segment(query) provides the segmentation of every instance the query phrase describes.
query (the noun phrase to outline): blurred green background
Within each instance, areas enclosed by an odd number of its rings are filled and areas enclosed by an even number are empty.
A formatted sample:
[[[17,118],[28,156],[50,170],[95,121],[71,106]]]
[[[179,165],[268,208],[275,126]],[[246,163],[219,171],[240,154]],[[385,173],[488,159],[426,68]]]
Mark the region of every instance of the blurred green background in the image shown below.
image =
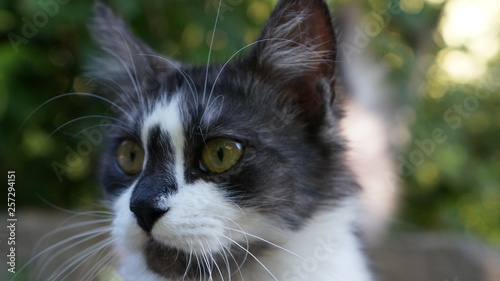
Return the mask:
[[[403,118],[409,122],[408,131],[401,132],[401,142],[407,145],[395,155],[399,170],[387,178],[402,184],[401,210],[393,228],[398,231],[431,230],[445,230],[471,234],[496,245],[500,244],[500,70],[500,2],[496,0],[467,1],[463,0],[404,0],[398,1],[374,0],[361,2],[363,21],[379,20],[377,13],[389,10],[387,5],[397,6],[399,13],[392,13],[380,32],[370,38],[369,48],[378,62],[389,70],[389,86],[395,91],[394,100],[398,108],[395,118]],[[15,170],[17,175],[17,207],[53,208],[51,204],[64,208],[79,208],[101,202],[97,179],[99,144],[79,148],[85,139],[85,128],[95,128],[107,113],[105,102],[86,96],[64,96],[35,109],[50,99],[65,93],[91,91],[92,87],[82,75],[85,62],[97,51],[85,26],[92,15],[92,1],[43,0],[0,0],[0,171]],[[160,52],[181,61],[200,64],[206,63],[219,1],[190,1],[186,0],[152,1],[115,0],[108,2],[142,38]],[[275,4],[276,0],[222,0],[219,22],[215,34],[211,61],[224,61],[241,47],[254,41]],[[332,7],[340,6],[349,1],[333,1]],[[82,157],[71,157],[77,151],[84,151]],[[441,132],[439,141],[435,137],[436,131]]]

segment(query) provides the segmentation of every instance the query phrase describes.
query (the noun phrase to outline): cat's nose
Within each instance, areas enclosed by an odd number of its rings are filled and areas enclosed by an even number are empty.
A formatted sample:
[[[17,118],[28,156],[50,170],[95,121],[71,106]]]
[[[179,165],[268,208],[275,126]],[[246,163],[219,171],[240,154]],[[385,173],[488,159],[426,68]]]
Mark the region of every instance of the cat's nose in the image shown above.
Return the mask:
[[[166,213],[170,209],[166,209],[166,210],[149,206],[138,205],[134,205],[130,204],[130,209],[134,214],[136,218],[137,222],[142,229],[149,233],[152,229],[155,223],[162,215]]]

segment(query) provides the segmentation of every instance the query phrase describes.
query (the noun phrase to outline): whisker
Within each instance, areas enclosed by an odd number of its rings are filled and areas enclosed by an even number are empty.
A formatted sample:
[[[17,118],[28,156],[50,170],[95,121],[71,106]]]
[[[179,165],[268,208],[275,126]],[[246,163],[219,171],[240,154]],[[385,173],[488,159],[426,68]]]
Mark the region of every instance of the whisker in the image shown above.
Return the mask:
[[[219,115],[221,111],[223,106],[224,101],[224,97],[223,95],[219,95],[206,107],[202,116],[200,119],[200,123],[202,123],[203,119],[204,119],[205,115],[209,110],[215,103],[217,100],[217,99],[221,98],[222,99],[222,103],[219,109]]]
[[[126,125],[127,123],[122,120],[110,116],[102,115],[87,115],[89,116],[84,116],[73,119],[67,122],[55,129],[52,133],[48,135],[46,139],[48,139],[54,134],[64,127],[75,122],[86,119],[95,118],[101,118],[110,119],[117,122],[120,122]]]
[[[274,280],[279,281],[269,269],[253,254],[238,243],[232,239],[222,234],[220,235],[227,239],[234,244],[240,248],[244,251],[248,253],[250,256],[254,258],[256,262],[260,264],[269,274]]]
[[[37,245],[44,242],[46,240],[50,237],[65,231],[78,228],[97,224],[109,223],[113,220],[111,219],[102,219],[98,220],[86,221],[63,226],[64,227],[59,227],[53,230],[41,237]],[[66,221],[71,219],[72,218],[67,218]],[[111,226],[105,226],[108,227],[111,229]],[[35,250],[36,248],[38,246],[35,246]],[[72,216],[75,217],[77,216]]]
[[[209,245],[208,246],[208,241],[204,240],[207,242],[208,252],[209,255],[211,260],[212,260],[213,264],[217,270],[222,280],[223,281],[224,281],[223,273],[222,272],[217,262]]]
[[[39,258],[46,254],[67,243],[85,236],[90,235],[94,233],[101,233],[98,235],[102,235],[110,231],[111,231],[111,227],[103,228],[98,228],[97,230],[81,233],[58,242],[43,250],[28,260],[25,264],[21,266],[16,274],[11,280],[13,280],[24,270]],[[40,241],[39,240],[35,246],[35,249],[40,247],[40,244],[48,239],[49,235],[54,235],[68,229],[74,228],[76,226],[65,226],[64,229],[58,229],[54,230],[47,234],[42,237]],[[83,226],[87,225],[98,224],[94,222],[87,222],[85,223],[79,223],[78,226]]]
[[[127,49],[127,53],[129,54],[129,59],[131,60],[131,64],[133,73],[132,73],[124,59],[117,54],[112,50],[108,48],[103,48],[103,49],[115,58],[122,65],[126,72],[134,88],[134,92],[135,92],[139,103],[143,106],[144,106],[144,102],[141,96],[142,91],[140,89],[139,83],[138,83],[136,75],[137,75],[135,64],[132,58],[130,47],[127,40],[126,41],[125,37],[121,31],[119,31],[120,34]]]
[[[213,48],[213,44],[216,30],[220,14],[221,4],[222,6],[222,0],[219,0],[219,4],[217,9],[217,13],[214,25],[213,31],[209,48],[209,51],[207,61],[207,65],[206,69],[204,86],[203,93],[203,99],[201,100],[205,101],[205,98],[208,80],[208,74],[210,65],[211,55]],[[207,102],[209,102],[210,98],[209,98]]]
[[[248,253],[246,251],[245,254],[241,263],[236,262],[236,259],[235,262],[238,267],[237,269],[240,273],[241,276],[241,269],[246,261],[248,257]],[[228,220],[230,219],[226,218],[225,218],[221,216],[215,215],[222,219],[227,226],[226,229],[231,230],[231,229],[227,221]],[[250,246],[248,238],[245,234],[246,233],[243,233],[245,238],[246,248],[247,249],[249,249]],[[243,232],[243,230],[239,224],[235,223],[237,227],[239,227]],[[233,258],[234,260],[234,256],[231,253],[229,248],[229,252]],[[229,231],[229,237],[231,237],[231,231]]]
[[[67,278],[72,273],[82,266],[86,262],[92,258],[94,253],[101,251],[110,246],[114,240],[113,238],[109,238],[99,242],[89,247],[82,252],[77,256],[71,258],[59,266],[55,271],[49,278],[49,280],[63,280]],[[61,277],[64,275],[66,277]],[[76,265],[76,267],[72,267]]]
[[[204,272],[203,271],[202,264],[201,264],[199,255],[195,250],[194,254],[195,254],[196,261],[197,259],[197,264],[200,277],[200,281],[202,281],[203,276]]]
[[[92,266],[87,274],[86,274],[80,279],[78,280],[90,280],[97,276],[99,276],[99,273],[105,268],[107,264],[111,264],[111,262],[116,255],[117,257],[117,253],[113,251],[112,247],[110,251],[102,258]],[[111,240],[109,246],[113,246],[111,245],[116,242],[116,241]],[[104,251],[99,251],[102,252]]]
[[[86,128],[73,135],[72,136],[69,140],[70,141],[71,141],[81,134],[86,131],[94,128],[97,127],[109,126],[122,128],[122,129],[126,130],[129,128],[115,124],[98,124]]]
[[[61,94],[48,100],[44,102],[32,111],[26,118],[23,122],[18,130],[17,129],[16,135],[18,134],[25,125],[28,120],[39,110],[44,106],[53,101],[64,97],[73,96],[83,96],[96,98],[104,101],[107,102],[121,111],[130,117],[128,113],[125,111],[118,105],[112,101],[108,99],[98,95],[89,93],[81,93],[77,92],[75,93],[69,93]]]
[[[226,61],[217,74],[211,89],[208,100],[210,100],[211,95],[212,95],[216,85],[223,71],[233,58],[240,54],[243,50],[252,46],[263,42],[272,41],[282,41],[296,44],[299,46],[306,48],[307,50],[311,50],[312,48],[301,43],[291,40],[283,38],[271,38],[267,39],[261,39],[254,42],[248,44],[238,50]]]
[[[45,260],[38,266],[35,268],[44,268],[54,260],[55,258],[69,249],[82,244],[93,239],[103,235],[108,234],[111,230],[109,226],[101,227],[81,233],[65,239],[49,247],[38,254],[33,258],[37,258],[43,255],[55,250],[60,247],[75,240],[78,240],[71,244],[71,247],[65,247],[59,250],[52,255],[49,259]],[[39,271],[38,269],[34,271]]]
[[[198,241],[200,246],[201,246],[202,250],[202,256],[207,270],[205,271],[208,271],[210,281],[212,278],[212,266],[207,255],[207,253],[204,247],[202,242],[200,241]]]
[[[37,197],[46,204],[55,209],[64,213],[70,214],[74,215],[64,221],[67,221],[75,217],[84,216],[97,215],[101,215],[110,218],[110,217],[114,217],[114,213],[112,211],[100,210],[84,211],[84,212],[63,208],[59,206],[52,203],[44,198],[40,196]],[[93,203],[94,202],[83,201],[85,202],[95,206],[95,207],[100,208],[105,207],[105,206]]]
[[[112,83],[120,89],[123,93],[127,92],[123,86],[121,84],[114,80],[110,78],[104,77],[95,77],[91,79],[90,79],[88,83],[90,83],[94,81],[95,80],[104,80],[108,81]],[[120,96],[120,100],[130,108],[133,108],[135,105],[128,100],[121,97],[121,94]],[[117,105],[117,107],[122,113],[126,114],[129,119],[129,120],[133,120],[131,115],[128,113],[126,111],[123,107]],[[102,83],[104,85],[108,88],[113,91],[117,91],[115,89],[110,86],[106,84]]]
[[[196,97],[195,92],[194,86],[194,82],[190,76],[185,72],[175,63],[171,60],[167,58],[158,55],[150,54],[137,54],[138,56],[142,56],[151,57],[163,60],[167,62],[177,70],[182,76],[187,83],[189,87],[192,94]]]
[[[307,260],[303,257],[285,248],[267,240],[263,238],[245,231],[243,229],[238,223],[233,220],[226,217],[221,216],[217,216],[219,217],[226,221],[227,220],[231,222],[237,226],[240,230],[231,227],[226,222],[227,228],[228,230],[237,232],[242,234],[246,237],[249,236],[259,240],[275,247],[295,256],[305,261]],[[247,238],[247,242],[248,244],[248,240]]]
[[[228,253],[232,258],[234,262],[237,267],[237,271],[238,271],[241,277],[241,280],[244,281],[244,278],[240,269],[244,262],[247,254],[246,253],[245,258],[241,264],[239,264],[234,256],[231,252],[230,248],[226,248],[229,246],[224,245],[217,236],[214,232],[207,229],[214,237],[218,242],[221,247],[221,248],[223,255],[221,255],[222,258],[226,266],[227,271],[229,280],[233,279],[232,278],[232,275],[236,274],[236,272],[232,273],[229,259],[227,256]],[[223,278],[222,275],[221,273],[221,278]]]
[[[192,260],[193,250],[192,242],[190,240],[188,243],[190,248],[189,257],[185,272],[182,277],[181,281],[185,280],[186,276],[187,277],[191,264]]]

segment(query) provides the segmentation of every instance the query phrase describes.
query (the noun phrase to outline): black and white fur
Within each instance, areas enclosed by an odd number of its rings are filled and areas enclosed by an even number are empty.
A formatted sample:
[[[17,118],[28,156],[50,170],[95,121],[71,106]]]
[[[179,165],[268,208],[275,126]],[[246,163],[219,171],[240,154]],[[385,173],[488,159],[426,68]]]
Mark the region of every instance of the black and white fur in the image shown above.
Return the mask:
[[[258,40],[245,49],[244,55],[227,63],[204,66],[184,65],[161,56],[136,38],[109,9],[100,4],[96,5],[97,16],[92,25],[93,36],[109,57],[96,59],[94,75],[100,82],[97,92],[112,97],[119,120],[110,132],[108,149],[103,157],[102,187],[115,215],[112,226],[112,233],[118,260],[118,272],[124,280],[162,281],[181,280],[228,280],[263,281],[267,280],[356,281],[373,280],[356,234],[359,187],[345,163],[346,146],[339,127],[342,111],[339,99],[335,97],[336,40],[328,6],[321,0],[281,0],[269,18]],[[221,174],[206,173],[198,165],[205,141],[217,137],[227,137],[243,143],[245,150],[242,158],[233,168]],[[130,139],[141,145],[146,154],[142,172],[133,176],[122,173],[115,163],[116,147],[124,139]],[[131,205],[148,209],[168,211],[155,220],[150,229],[140,228]]]

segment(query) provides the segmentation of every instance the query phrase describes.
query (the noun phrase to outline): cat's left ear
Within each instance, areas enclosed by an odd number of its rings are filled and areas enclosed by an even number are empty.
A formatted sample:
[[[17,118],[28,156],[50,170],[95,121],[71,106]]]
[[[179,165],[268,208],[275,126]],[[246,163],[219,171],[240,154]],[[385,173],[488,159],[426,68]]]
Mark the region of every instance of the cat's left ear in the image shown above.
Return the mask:
[[[306,114],[313,114],[333,98],[333,92],[336,50],[336,39],[328,6],[321,0],[280,0],[265,25],[257,42],[248,57],[258,73],[263,73],[272,84],[281,83],[294,90],[287,92],[293,96],[286,99],[292,98],[299,102]]]

